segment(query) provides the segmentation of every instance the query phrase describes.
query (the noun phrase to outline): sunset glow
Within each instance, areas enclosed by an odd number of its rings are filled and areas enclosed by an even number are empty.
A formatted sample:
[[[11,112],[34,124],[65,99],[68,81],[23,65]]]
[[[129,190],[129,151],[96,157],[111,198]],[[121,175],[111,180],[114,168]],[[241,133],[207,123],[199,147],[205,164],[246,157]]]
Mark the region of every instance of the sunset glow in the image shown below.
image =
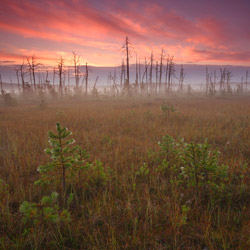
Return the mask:
[[[81,56],[81,62],[96,66],[114,66],[120,64],[123,56],[121,50],[124,39],[128,36],[132,43],[135,51],[141,60],[149,56],[152,50],[158,58],[163,47],[166,54],[174,55],[177,63],[218,64],[250,65],[250,2],[246,0],[212,0],[208,1],[194,0],[180,0],[176,1],[164,0],[151,1],[147,0],[126,1],[110,0],[101,1],[75,0],[70,1],[48,0],[2,0],[0,14],[0,64],[14,64],[19,63],[27,56],[36,55],[40,62],[45,64],[54,65],[59,57],[63,56],[69,65],[72,58],[72,51]],[[132,53],[132,60],[136,59]]]

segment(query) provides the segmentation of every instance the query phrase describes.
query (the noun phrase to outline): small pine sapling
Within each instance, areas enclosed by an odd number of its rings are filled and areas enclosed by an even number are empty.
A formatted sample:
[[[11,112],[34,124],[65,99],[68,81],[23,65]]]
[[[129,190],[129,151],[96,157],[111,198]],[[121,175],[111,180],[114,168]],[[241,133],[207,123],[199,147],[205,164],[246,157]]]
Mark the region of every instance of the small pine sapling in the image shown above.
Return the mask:
[[[42,226],[49,225],[47,224],[54,223],[64,222],[66,223],[71,221],[70,212],[66,209],[64,209],[60,210],[58,203],[58,193],[56,192],[52,192],[50,196],[43,196],[40,202],[37,203],[33,202],[24,201],[20,207],[20,211],[23,215],[23,222],[32,226],[32,227],[37,225]],[[70,195],[67,202],[69,206],[69,204],[72,200],[72,195]]]
[[[88,154],[82,148],[78,146],[73,147],[72,144],[76,141],[73,139],[69,139],[69,136],[73,133],[66,128],[61,127],[60,123],[56,123],[56,134],[51,131],[48,132],[49,142],[52,148],[46,148],[45,152],[51,157],[52,161],[43,166],[39,166],[38,170],[42,177],[34,183],[38,185],[56,184],[57,181],[60,180],[62,184],[61,189],[62,190],[64,205],[65,203],[66,187],[67,181],[72,181],[79,171],[83,169],[88,168],[90,164],[84,161],[88,158]]]

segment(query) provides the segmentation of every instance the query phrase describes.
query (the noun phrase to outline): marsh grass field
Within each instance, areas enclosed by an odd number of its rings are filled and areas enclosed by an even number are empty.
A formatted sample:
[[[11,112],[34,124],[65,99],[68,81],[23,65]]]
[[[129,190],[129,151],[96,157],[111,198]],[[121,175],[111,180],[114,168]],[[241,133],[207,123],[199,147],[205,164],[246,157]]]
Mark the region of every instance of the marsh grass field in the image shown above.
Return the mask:
[[[250,249],[250,172],[249,168],[250,158],[250,98],[246,95],[225,97],[194,97],[130,98],[125,99],[105,98],[97,100],[85,99],[70,99],[62,101],[50,101],[41,107],[38,102],[20,103],[12,107],[0,106],[0,249],[161,249],[201,249],[205,250]],[[38,167],[51,161],[50,157],[44,152],[44,148],[51,147],[48,142],[48,131],[56,132],[56,122],[73,132],[69,137],[75,139],[75,143],[88,152],[90,167],[82,169],[80,174],[67,176],[65,195],[73,194],[71,202],[64,206],[58,201],[57,220],[48,219],[39,205],[42,197],[54,191],[62,195],[60,173],[54,173],[58,178],[50,185],[34,185],[39,176]],[[207,144],[211,145],[206,156],[209,160],[196,162],[195,156],[200,157],[199,153],[186,157],[186,145],[181,148],[182,138],[195,150],[203,149],[207,137]],[[201,171],[198,182],[193,183],[193,172],[188,172],[192,167],[203,168],[202,164],[207,164],[206,172],[211,180],[205,182]],[[36,203],[24,219],[24,214],[20,207],[24,201]],[[210,167],[210,152],[219,152],[218,161],[214,160]],[[228,166],[224,175],[214,176],[222,165]],[[70,215],[67,220],[61,219],[64,207]],[[164,105],[175,109],[164,111]],[[186,172],[183,178],[183,167]]]

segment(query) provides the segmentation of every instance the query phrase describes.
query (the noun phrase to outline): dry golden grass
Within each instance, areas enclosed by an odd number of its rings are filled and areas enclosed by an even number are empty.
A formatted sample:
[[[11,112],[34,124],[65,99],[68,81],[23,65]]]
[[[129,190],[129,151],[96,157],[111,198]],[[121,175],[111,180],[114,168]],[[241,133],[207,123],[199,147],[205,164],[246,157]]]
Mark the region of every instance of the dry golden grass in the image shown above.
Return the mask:
[[[249,186],[245,189],[243,195],[240,191],[240,183],[237,178],[241,173],[243,164],[250,162],[250,97],[212,98],[169,98],[162,99],[95,100],[71,101],[49,103],[47,108],[41,109],[35,104],[24,104],[14,107],[0,107],[0,178],[9,185],[8,205],[0,198],[2,210],[0,230],[0,249],[172,249],[233,249],[249,249],[250,245],[249,233],[250,227]],[[80,205],[70,208],[72,222],[67,226],[59,229],[55,227],[41,228],[38,234],[25,236],[23,232],[24,228],[18,208],[23,200],[34,201],[41,197],[44,191],[32,184],[38,177],[37,167],[49,161],[43,149],[48,146],[47,130],[55,130],[56,121],[70,129],[76,142],[89,152],[92,160],[99,159],[114,172],[106,187],[92,188],[90,194],[83,190]],[[158,141],[166,134],[176,137],[181,136],[187,141],[203,142],[206,137],[211,145],[221,151],[220,162],[230,166],[230,184],[234,189],[229,200],[222,201],[212,210],[201,206],[192,210],[188,215],[188,221],[185,225],[177,226],[181,213],[179,205],[174,198],[180,191],[172,188],[167,179],[159,180],[153,175],[143,179],[136,179],[136,188],[132,187],[131,165],[137,170],[145,162],[152,167],[157,164],[152,152],[159,152]],[[163,102],[173,104],[177,111],[165,117],[160,109]],[[249,180],[249,167],[243,179],[246,185]],[[3,210],[8,206],[9,210]]]

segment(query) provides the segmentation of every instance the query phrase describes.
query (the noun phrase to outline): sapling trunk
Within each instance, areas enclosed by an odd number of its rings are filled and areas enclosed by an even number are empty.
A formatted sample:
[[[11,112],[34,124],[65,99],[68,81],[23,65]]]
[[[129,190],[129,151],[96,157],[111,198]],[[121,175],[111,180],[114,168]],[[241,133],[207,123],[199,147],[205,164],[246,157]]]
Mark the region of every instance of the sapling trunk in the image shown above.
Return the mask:
[[[62,190],[63,202],[63,206],[65,206],[65,202],[66,190],[66,174],[64,162],[63,157],[63,147],[62,143],[61,132],[59,132],[59,137],[60,153],[60,164],[62,168]]]

